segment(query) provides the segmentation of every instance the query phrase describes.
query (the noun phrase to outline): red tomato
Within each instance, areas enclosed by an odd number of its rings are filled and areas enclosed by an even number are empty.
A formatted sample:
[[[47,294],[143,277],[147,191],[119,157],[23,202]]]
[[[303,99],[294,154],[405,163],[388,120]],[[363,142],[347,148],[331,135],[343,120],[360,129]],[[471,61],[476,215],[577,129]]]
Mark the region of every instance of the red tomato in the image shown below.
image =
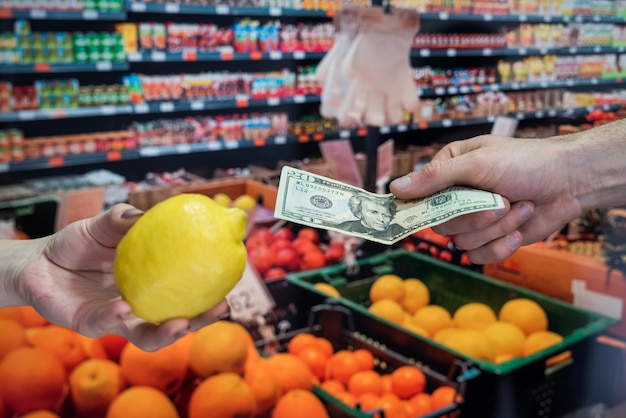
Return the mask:
[[[277,239],[285,239],[290,241],[294,239],[294,234],[292,230],[290,228],[286,227],[282,227],[275,231],[274,234],[274,238]]]
[[[300,238],[304,238],[316,244],[320,243],[320,238],[319,234],[317,230],[313,228],[303,228],[298,232],[297,237]]]
[[[283,268],[279,267],[273,267],[268,270],[263,277],[266,280],[281,278],[285,276],[286,272]]]
[[[259,247],[254,249],[248,253],[248,258],[253,267],[263,276],[270,268],[274,267],[274,253],[267,247]]]

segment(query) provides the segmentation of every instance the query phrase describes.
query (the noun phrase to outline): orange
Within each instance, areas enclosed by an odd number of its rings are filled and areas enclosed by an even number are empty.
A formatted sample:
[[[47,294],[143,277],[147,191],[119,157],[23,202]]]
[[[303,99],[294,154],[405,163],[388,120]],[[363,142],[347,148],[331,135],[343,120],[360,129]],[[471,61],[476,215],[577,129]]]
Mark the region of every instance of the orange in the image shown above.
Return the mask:
[[[282,390],[278,381],[274,376],[266,359],[261,359],[258,361],[247,365],[244,376],[244,380],[250,388],[256,401],[256,410],[257,414],[263,414],[274,406],[278,399],[282,395]]]
[[[380,396],[372,393],[364,393],[356,397],[357,401],[363,411],[370,411],[375,410],[380,408]]]
[[[405,319],[405,320],[402,325],[405,329],[416,334],[429,338],[430,336],[429,332],[424,328],[422,326],[418,325],[413,321],[413,317],[409,316]]]
[[[445,344],[446,346],[474,359],[479,360],[494,361],[495,357],[495,351],[487,337],[483,332],[473,329],[460,329],[448,338]]]
[[[398,303],[402,303],[405,294],[405,290],[402,278],[394,274],[384,274],[375,280],[370,288],[369,294],[370,300],[373,304],[379,301],[387,299]]]
[[[485,328],[486,326],[496,322],[496,315],[492,309],[486,304],[478,302],[471,302],[473,303],[468,303],[458,308],[453,315],[453,321],[455,326],[462,329],[470,329],[481,330]]]
[[[405,314],[404,310],[401,305],[397,302],[393,300],[389,299],[382,299],[375,302],[368,308],[371,313],[389,321],[398,324],[402,324],[404,321]]]
[[[391,375],[387,374],[381,376],[383,390],[382,388],[383,393],[393,393],[393,387],[391,377]]]
[[[373,370],[375,366],[375,359],[372,353],[365,349],[357,349],[353,351],[353,355],[362,371],[363,370]]]
[[[21,321],[22,317],[21,311],[19,306],[12,306],[8,307],[4,307],[0,308],[0,318],[12,319],[13,320],[20,323],[23,327],[22,320]]]
[[[87,358],[109,359],[107,351],[106,351],[102,342],[99,338],[92,338],[79,334],[79,338],[82,344],[83,350]]]
[[[23,414],[40,409],[56,410],[64,400],[67,390],[65,385],[67,376],[64,366],[57,357],[42,349],[31,347],[22,347],[9,352],[0,362],[0,382],[4,382],[0,386],[0,396],[9,408],[19,414]]]
[[[187,361],[185,356],[180,352],[180,347],[173,344],[164,347],[152,352],[148,352],[141,349],[129,342],[125,347],[121,354],[120,361],[121,372],[123,377],[130,385],[137,386],[148,386],[156,388],[168,395],[175,393],[182,385],[187,373]]]
[[[77,332],[61,326],[50,324],[50,325],[27,328],[26,334],[29,341],[32,345],[48,352],[56,356],[62,362],[68,373],[81,362],[88,358],[83,347],[83,343],[80,336]]]
[[[297,355],[297,356],[305,362],[315,377],[321,380],[324,378],[327,364],[329,357],[316,346],[309,346],[302,349]]]
[[[413,418],[408,415],[406,411],[403,403],[396,395],[389,393],[381,395],[379,402],[381,408],[383,409],[385,418]]]
[[[548,330],[548,320],[546,312],[537,302],[524,298],[516,298],[508,301],[502,306],[499,312],[499,319],[504,322],[509,322],[514,324],[521,328],[527,336],[535,332]]]
[[[287,349],[290,354],[296,355],[304,348],[315,344],[317,336],[309,333],[300,333],[293,337],[289,342],[287,346]]]
[[[114,334],[108,334],[98,338],[101,342],[109,358],[114,361],[118,362],[122,351],[124,347],[128,342],[127,338]]]
[[[69,376],[70,395],[73,407],[78,416],[82,416],[91,418],[104,416],[109,405],[112,401],[126,386],[122,375],[120,366],[116,363],[107,359],[88,359],[83,362],[74,368]]]
[[[452,387],[448,386],[440,386],[434,390],[431,394],[432,406],[432,411],[436,411],[449,405],[453,404],[455,401],[456,389]],[[460,394],[456,396],[460,398]]]
[[[346,392],[341,392],[337,394],[333,394],[336,398],[345,404],[352,408],[356,408],[357,402],[357,396],[350,392],[344,391]]]
[[[331,357],[334,352],[334,348],[332,344],[328,339],[321,337],[317,337],[315,340],[315,346],[320,350],[329,358]]]
[[[442,306],[430,304],[418,310],[413,316],[413,322],[417,325],[425,329],[431,335],[435,335],[440,330],[453,325],[450,313],[444,308]]]
[[[364,393],[372,393],[378,395],[382,394],[383,385],[381,377],[378,372],[371,370],[364,370],[356,373],[349,379],[347,387],[348,391],[358,396]]]
[[[252,390],[242,377],[235,373],[227,372],[223,372],[210,377],[201,382],[192,394],[189,402],[188,413],[188,418],[204,418],[209,417],[232,418],[250,418],[254,417],[256,406],[256,401]]]
[[[392,392],[402,399],[408,399],[415,395],[424,391],[426,384],[426,378],[423,372],[415,366],[405,365],[407,366],[402,366],[394,370],[391,374]]]
[[[26,346],[28,344],[25,331],[21,323],[9,318],[0,317],[0,360],[9,352],[17,348]]]
[[[26,414],[21,416],[21,418],[60,418],[60,416],[54,412],[47,410],[38,410]]]
[[[297,356],[287,353],[277,353],[266,360],[283,393],[287,393],[289,390],[300,389],[311,390],[315,379],[313,374],[305,362]]]
[[[440,329],[433,337],[433,339],[441,344],[446,344],[447,339],[454,333],[459,330],[457,329],[459,328],[451,327],[447,327]]]
[[[430,295],[429,290],[425,284],[421,280],[414,278],[408,278],[403,281],[403,285],[405,290],[403,300],[402,298],[401,304],[407,313],[414,314],[419,309],[429,304],[430,300]]]
[[[173,403],[164,393],[153,387],[145,386],[134,386],[124,390],[112,401],[106,414],[106,418],[180,418],[180,417]]]
[[[334,379],[340,381],[342,384],[347,385],[351,377],[356,373],[362,370],[360,365],[353,352],[346,350],[340,350],[333,355],[329,361],[326,376],[326,378]]]
[[[191,344],[189,355],[189,365],[192,371],[200,377],[204,378],[220,372],[230,372],[242,375],[248,355],[251,337],[246,329],[241,325],[232,321],[221,320],[198,330]]]
[[[433,409],[433,404],[431,395],[425,392],[421,392],[412,397],[407,401],[412,405],[414,412],[414,417],[418,417],[430,413]]]
[[[563,341],[563,337],[555,332],[549,331],[538,331],[529,335],[525,340],[522,352],[522,356],[529,356],[533,354],[543,350],[553,345],[555,345]]]
[[[329,379],[324,381],[319,385],[321,389],[330,394],[335,396],[341,393],[346,392],[346,387],[340,382],[333,379]]]
[[[299,389],[295,389],[284,394],[278,401],[272,413],[271,418],[328,418],[329,416],[322,402],[310,391]]]
[[[499,358],[499,362],[508,357],[509,358],[521,355],[526,337],[523,331],[517,326],[511,323],[498,321],[486,327],[481,331],[487,336],[490,343],[494,349],[496,358]]]
[[[49,321],[42,316],[31,306],[16,306],[8,309],[12,309],[15,311],[14,315],[17,315],[19,322],[25,327],[36,327],[48,325]]]

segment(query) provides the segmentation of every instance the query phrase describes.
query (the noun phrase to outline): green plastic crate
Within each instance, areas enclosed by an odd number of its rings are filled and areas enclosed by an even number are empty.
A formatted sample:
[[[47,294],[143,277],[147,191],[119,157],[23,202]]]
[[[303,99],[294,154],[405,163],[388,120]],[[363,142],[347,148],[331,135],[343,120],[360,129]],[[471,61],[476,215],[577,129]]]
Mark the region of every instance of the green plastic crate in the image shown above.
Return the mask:
[[[455,361],[461,360],[476,366],[478,377],[473,381],[469,381],[465,406],[470,409],[469,414],[483,417],[504,416],[508,418],[528,416],[551,416],[556,411],[564,411],[592,401],[584,397],[581,387],[585,381],[589,346],[594,337],[615,324],[616,320],[588,311],[529,290],[489,278],[479,273],[436,260],[427,256],[404,250],[395,250],[359,260],[358,273],[352,274],[344,264],[287,275],[287,281],[319,294],[313,285],[318,282],[331,283],[342,295],[337,301],[356,312],[357,328],[376,338],[384,338],[393,349],[400,353],[411,353],[417,360],[428,364],[444,373]],[[502,305],[510,299],[524,297],[535,301],[543,307],[549,319],[549,328],[563,336],[563,342],[533,355],[500,364],[475,360],[422,336],[412,333],[397,325],[369,313],[369,289],[376,278],[385,273],[394,273],[404,278],[415,277],[423,281],[430,289],[431,303],[443,306],[452,313],[459,307],[468,302],[483,302],[497,313]],[[550,368],[545,366],[545,360],[568,349],[573,353],[573,357]],[[486,399],[493,399],[494,395],[503,398],[489,411],[478,411]]]

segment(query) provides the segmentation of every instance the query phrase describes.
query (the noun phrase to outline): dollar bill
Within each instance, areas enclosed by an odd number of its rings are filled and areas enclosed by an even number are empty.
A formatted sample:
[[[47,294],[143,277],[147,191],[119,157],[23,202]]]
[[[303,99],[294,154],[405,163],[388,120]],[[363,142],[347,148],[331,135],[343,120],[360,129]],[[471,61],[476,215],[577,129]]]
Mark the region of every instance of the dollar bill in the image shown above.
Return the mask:
[[[424,198],[409,200],[398,199],[392,194],[377,194],[322,176],[287,166],[284,166],[281,172],[274,215],[277,218],[312,227],[336,231],[384,244],[391,245],[420,230],[437,225],[461,215],[487,210],[505,208],[502,196],[490,192],[459,186],[451,187]]]

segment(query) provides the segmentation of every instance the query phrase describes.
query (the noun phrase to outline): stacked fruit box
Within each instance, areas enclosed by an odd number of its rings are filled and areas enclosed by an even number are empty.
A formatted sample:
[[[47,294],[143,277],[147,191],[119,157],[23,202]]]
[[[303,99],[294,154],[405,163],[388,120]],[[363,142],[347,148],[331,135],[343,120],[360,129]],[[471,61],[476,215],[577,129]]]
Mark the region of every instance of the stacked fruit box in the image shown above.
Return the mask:
[[[615,320],[583,310],[534,292],[485,277],[481,274],[404,250],[395,250],[359,260],[359,268],[350,270],[343,264],[288,275],[286,284],[279,282],[269,287],[271,291],[288,292],[288,298],[284,305],[277,298],[278,309],[271,314],[276,317],[267,319],[281,325],[277,330],[310,327],[317,322],[309,320],[305,325],[301,316],[294,315],[294,311],[309,312],[320,300],[339,305],[349,311],[349,329],[383,346],[389,351],[407,357],[410,363],[420,364],[462,386],[462,399],[457,408],[466,416],[497,417],[552,416],[564,413],[593,402],[585,393],[585,385],[579,382],[588,382],[591,371],[588,362],[593,338],[615,324]],[[418,277],[429,289],[431,303],[441,306],[452,312],[471,302],[484,304],[496,312],[508,301],[519,298],[529,299],[539,305],[545,313],[549,324],[549,330],[562,337],[560,341],[544,349],[499,363],[474,357],[416,332],[412,332],[396,322],[381,318],[370,311],[370,290],[376,279],[385,274],[395,274],[403,278]],[[316,283],[329,283],[340,293],[340,297],[330,297],[315,287]],[[336,332],[345,332],[345,324],[337,320],[333,322]]]

